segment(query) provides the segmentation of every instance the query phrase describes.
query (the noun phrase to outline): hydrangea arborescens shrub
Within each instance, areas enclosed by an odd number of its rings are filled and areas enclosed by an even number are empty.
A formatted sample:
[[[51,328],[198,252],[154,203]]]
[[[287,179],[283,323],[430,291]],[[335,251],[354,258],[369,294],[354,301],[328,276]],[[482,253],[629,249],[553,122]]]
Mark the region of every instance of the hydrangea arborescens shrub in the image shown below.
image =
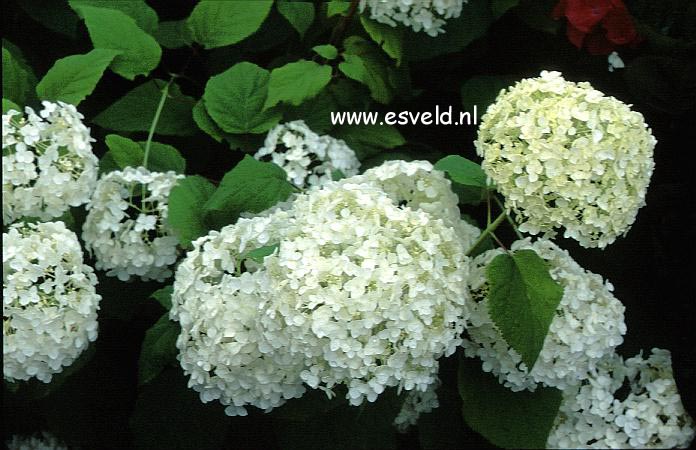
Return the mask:
[[[646,192],[653,170],[653,151],[656,141],[641,115],[619,100],[605,95],[586,82],[576,83],[564,80],[560,73],[543,71],[538,78],[524,79],[501,93],[482,118],[476,145],[477,153],[483,157],[482,167],[504,197],[506,207],[513,210],[521,224],[520,231],[554,237],[554,228],[565,227],[564,236],[577,240],[582,246],[603,248],[628,231],[636,217],[638,209],[644,205]]]
[[[684,448],[689,446],[694,437],[694,422],[684,408],[673,375],[670,351],[654,348],[647,359],[639,355],[624,361],[619,355],[611,355],[600,362],[592,372],[591,376],[580,384],[567,390],[554,426],[549,436],[547,448]],[[628,387],[625,398],[618,393]]]
[[[91,268],[83,263],[83,253],[76,235],[65,227],[64,222],[47,222],[43,223],[18,223],[11,225],[8,232],[3,234],[3,339],[4,378],[9,381],[26,380],[35,377],[45,383],[50,382],[53,374],[61,372],[65,366],[70,366],[97,336],[97,312],[101,297],[95,291],[97,280]]]
[[[488,285],[485,268],[496,256],[505,252],[500,248],[485,252],[473,260],[469,282],[473,299],[467,333],[462,345],[467,356],[481,358],[483,370],[497,376],[500,382],[514,391],[526,389],[534,390],[538,383],[561,389],[565,389],[588,377],[598,361],[614,352],[622,342],[627,329],[624,320],[625,306],[612,295],[613,286],[598,275],[584,269],[576,263],[566,251],[559,248],[551,241],[542,239],[532,242],[529,238],[512,243],[511,250],[532,249],[549,264],[551,277],[563,287],[563,296],[551,323],[538,359],[530,371],[517,352],[506,343],[490,316],[487,304]]]
[[[426,162],[407,163],[399,162],[369,170],[364,175],[342,180],[297,196],[294,201],[258,217],[244,219],[195,241],[193,249],[176,271],[171,318],[180,321],[182,330],[177,343],[181,365],[191,377],[189,385],[201,393],[202,401],[220,399],[229,415],[246,414],[245,405],[254,405],[267,411],[303,394],[306,387],[323,389],[331,396],[333,387],[341,383],[348,387],[347,399],[352,406],[377,399],[387,386],[424,391],[437,380],[438,358],[455,352],[468,314],[466,250],[480,232],[474,227],[463,223],[455,230],[450,221],[418,207],[417,198],[426,206],[429,201],[456,208],[456,200],[445,177]],[[404,199],[385,190],[379,183],[421,171],[431,173],[432,180],[412,184],[411,204],[400,205]],[[272,252],[263,258],[263,264],[250,264],[244,273],[239,272],[250,251],[271,246]],[[463,230],[468,230],[468,237],[462,240]]]
[[[90,131],[82,122],[83,117],[74,106],[61,102],[56,103],[43,101],[43,108],[38,114],[30,107],[25,108],[25,115],[15,110],[10,110],[2,116],[2,175],[3,221],[8,224],[23,217],[32,217],[44,220],[60,217],[71,207],[82,205],[88,201],[95,187],[98,169],[98,160],[92,151]]]
[[[430,36],[435,36],[446,31],[443,28],[447,19],[460,17],[463,3],[467,3],[467,0],[360,0],[360,10],[369,9],[369,17],[379,22],[395,27],[399,23],[411,28],[416,32],[424,31]]]
[[[325,135],[320,136],[314,133],[303,121],[299,120],[278,125],[269,132],[265,140],[264,146],[255,153],[254,157],[259,160],[269,160],[284,169],[287,174],[289,181],[299,188],[304,188],[310,186],[321,186],[332,180],[337,170],[344,177],[356,176],[361,165],[356,157],[355,152],[346,145],[344,141]]]
[[[178,239],[172,235],[167,219],[169,193],[178,180],[184,177],[171,171],[163,173],[149,171],[143,167],[127,167],[122,171],[113,171],[101,177],[98,182],[93,197],[87,205],[88,214],[84,223],[82,237],[88,250],[95,256],[97,269],[106,270],[108,275],[117,277],[124,282],[137,275],[145,281],[152,279],[162,281],[173,275],[170,266],[175,263],[178,255]]]

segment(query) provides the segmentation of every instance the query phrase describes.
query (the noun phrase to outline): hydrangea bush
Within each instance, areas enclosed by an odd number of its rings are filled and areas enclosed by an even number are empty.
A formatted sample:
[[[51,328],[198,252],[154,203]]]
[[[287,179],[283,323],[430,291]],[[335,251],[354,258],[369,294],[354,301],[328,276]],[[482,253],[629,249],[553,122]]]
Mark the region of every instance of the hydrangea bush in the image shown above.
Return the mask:
[[[693,62],[690,12],[684,2],[437,0],[258,1],[120,2],[11,0],[3,11],[7,32],[3,39],[3,393],[4,443],[10,448],[366,448],[686,448],[693,443],[693,329],[692,274],[688,267],[692,177],[678,133],[689,132],[696,94],[684,78]]]

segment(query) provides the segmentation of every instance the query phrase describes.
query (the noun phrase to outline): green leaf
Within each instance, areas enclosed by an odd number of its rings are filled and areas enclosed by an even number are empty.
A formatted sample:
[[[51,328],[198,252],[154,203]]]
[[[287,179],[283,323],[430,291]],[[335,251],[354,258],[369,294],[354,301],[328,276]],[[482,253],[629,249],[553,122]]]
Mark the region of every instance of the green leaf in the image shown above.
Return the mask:
[[[551,13],[558,2],[557,0],[519,0],[520,6],[514,10],[517,17],[533,29],[552,34],[556,34],[561,26],[562,21],[554,20]]]
[[[519,0],[491,0],[491,9],[495,17],[499,17],[512,8],[513,8],[519,4]]]
[[[445,33],[432,37],[426,35],[422,32],[414,32],[407,29],[405,33],[404,50],[404,59],[411,61],[419,61],[429,59],[437,56],[459,51],[475,40],[483,36],[495,18],[490,7],[490,0],[470,0],[462,8],[461,15],[457,18],[449,18],[443,28]]]
[[[334,45],[328,44],[323,45],[317,45],[312,48],[315,52],[327,60],[331,60],[335,59],[338,55],[338,51]]]
[[[75,6],[83,17],[93,44],[95,48],[109,49],[122,52],[112,61],[111,69],[116,73],[130,80],[139,75],[147,75],[159,64],[161,56],[161,48],[155,39],[140,28],[133,19],[119,10],[81,5]]]
[[[268,71],[248,62],[241,62],[222,73],[210,78],[206,85],[203,97],[206,111],[222,130],[231,133],[262,133],[267,131],[279,122],[281,116],[279,111],[272,109],[263,109],[269,94],[270,75]]]
[[[404,27],[393,27],[370,19],[363,15],[360,18],[362,24],[366,31],[376,44],[380,46],[388,56],[396,60],[397,66],[401,64],[403,55]]]
[[[89,95],[91,94],[105,71],[119,51],[103,49],[95,49],[86,54],[69,56],[58,60],[37,85],[36,90],[38,97],[44,100],[56,101],[60,100],[70,104],[77,105]]]
[[[168,311],[171,309],[172,303],[171,298],[173,291],[173,285],[168,285],[152,293],[150,297],[160,303],[165,310]]]
[[[157,377],[166,367],[175,363],[177,354],[176,341],[180,331],[179,323],[169,320],[169,312],[165,312],[160,318],[152,327],[147,330],[141,348],[138,366],[138,383],[141,385],[148,383]]]
[[[92,119],[94,123],[104,128],[125,132],[148,131],[162,95],[162,89],[166,82],[162,80],[150,80],[133,89]],[[192,116],[192,109],[196,102],[193,98],[182,94],[178,86],[174,83],[170,85],[169,94],[159,119],[156,130],[156,134],[186,136],[195,134],[197,129]]]
[[[130,139],[120,136],[112,134],[106,136],[105,141],[110,151],[108,153],[112,156],[118,167],[122,169],[126,167],[138,167],[143,165],[144,157],[144,151],[146,142],[135,142]],[[151,142],[147,168],[154,172],[162,172],[173,171],[177,173],[185,173],[186,162],[177,149],[169,145],[156,142]]]
[[[486,188],[486,176],[479,164],[457,155],[450,155],[439,160],[433,168],[446,172],[454,182],[464,185]]]
[[[329,89],[324,89],[315,97],[304,102],[299,106],[295,107],[286,105],[283,111],[283,117],[285,122],[289,122],[295,120],[303,120],[312,131],[321,134],[327,133],[333,126],[331,119],[331,112],[339,111],[339,106],[335,100]]]
[[[385,149],[391,149],[407,143],[401,134],[395,127],[387,125],[346,125],[337,127],[331,132],[335,138],[342,139],[347,143],[349,147],[355,151],[357,156],[361,160],[367,158],[381,152]]]
[[[339,1],[333,0],[328,2],[327,7],[327,17],[331,17],[338,14],[345,15],[350,8],[350,2],[346,1]]]
[[[20,59],[3,45],[2,52],[2,95],[4,99],[10,100],[19,105],[25,105],[34,98],[33,93],[36,80],[34,75],[21,59]]]
[[[15,103],[10,100],[3,98],[2,101],[2,114],[5,114],[11,109],[21,112],[22,112],[22,108]]]
[[[152,34],[161,46],[169,49],[182,48],[180,47],[190,46],[193,41],[191,36],[191,32],[189,28],[186,20],[180,20],[176,21],[165,21],[160,23],[157,31]]]
[[[143,0],[69,0],[69,4],[81,17],[80,8],[84,6],[88,6],[111,9],[119,11],[134,19],[137,25],[144,31],[149,34],[153,34],[157,29],[159,20],[156,11],[152,8]]]
[[[200,43],[207,49],[235,44],[257,31],[266,18],[271,8],[272,1],[242,1],[220,0],[202,0],[194,8],[188,20],[188,24],[194,41]]]
[[[292,105],[299,106],[302,102],[315,96],[331,81],[331,67],[311,61],[299,60],[275,69],[271,72],[268,90],[268,96],[265,106],[267,108],[272,107],[281,102],[288,103]]]
[[[209,229],[204,222],[204,212],[203,205],[208,201],[215,191],[215,186],[203,177],[199,176],[189,176],[181,180],[180,179],[170,192],[168,202],[168,223],[173,229],[182,245],[187,246],[195,239],[207,233]]]
[[[242,255],[239,259],[241,260],[250,259],[257,263],[262,264],[265,257],[271,255],[279,248],[279,244],[274,244],[272,245],[265,246],[251,250]]]
[[[275,164],[257,161],[247,154],[241,162],[224,176],[218,188],[204,206],[206,223],[212,228],[217,229],[225,225],[235,222],[242,212],[258,213],[265,210],[286,199],[294,191],[294,187],[287,181],[287,176],[284,170]]]
[[[99,176],[106,174],[110,172],[119,170],[120,168],[118,164],[115,160],[112,153],[108,151],[99,159]]]
[[[187,378],[180,367],[167,367],[159,376],[141,388],[133,409],[130,424],[135,449],[179,449],[218,450],[226,447],[225,440],[231,418],[225,415],[223,406],[217,401],[203,404],[197,392],[187,386]]]
[[[199,100],[194,106],[192,110],[193,119],[199,128],[219,143],[223,142],[227,133],[220,129],[219,127],[206,111],[205,106],[202,100]]]
[[[311,2],[302,1],[302,2],[281,2],[275,3],[279,13],[288,20],[291,25],[299,34],[301,39],[314,20],[315,13],[314,6]]]
[[[458,155],[449,155],[438,161],[434,166],[434,168],[445,172],[449,179],[453,181],[453,190],[458,196],[461,203],[470,204],[479,204],[485,197],[488,189],[486,180],[487,178],[480,165]]]
[[[372,98],[381,103],[386,104],[390,102],[392,98],[392,91],[389,81],[388,61],[383,56],[379,50],[371,44],[358,36],[351,36],[344,41],[345,51],[343,55],[344,61],[339,64],[339,70],[349,78],[364,84],[368,87]]]
[[[521,77],[510,75],[483,75],[470,78],[462,84],[461,91],[462,103],[465,110],[472,111],[475,105],[478,113],[477,121],[485,113],[489,105],[493,103],[501,90],[511,85]]]
[[[465,421],[473,430],[479,433],[496,446],[504,448],[545,448],[548,435],[556,417],[562,398],[561,391],[553,388],[539,387],[533,392],[528,391],[514,392],[501,385],[493,375],[482,371],[478,360],[461,358],[459,369],[459,390],[462,400],[462,414]]]
[[[519,353],[528,370],[531,370],[542,348],[550,325],[563,295],[563,288],[551,277],[547,263],[532,250],[524,249],[510,254],[502,254],[495,257],[486,268],[486,274],[489,286],[488,305],[491,317],[507,343]]]

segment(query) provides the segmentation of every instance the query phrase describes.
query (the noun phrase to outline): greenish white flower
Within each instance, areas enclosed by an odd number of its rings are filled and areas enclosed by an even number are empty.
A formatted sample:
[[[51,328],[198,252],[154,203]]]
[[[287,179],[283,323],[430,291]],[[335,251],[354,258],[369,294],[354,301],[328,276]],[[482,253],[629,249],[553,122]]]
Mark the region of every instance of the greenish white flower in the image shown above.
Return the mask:
[[[52,434],[44,431],[30,436],[25,436],[13,435],[10,439],[5,442],[8,450],[66,450],[69,448]]]
[[[43,108],[37,115],[31,107],[25,108],[26,115],[12,109],[2,116],[2,173],[3,219],[4,223],[11,223],[23,217],[31,217],[46,221],[61,216],[72,206],[80,206],[88,201],[94,189],[97,178],[98,160],[92,152],[90,130],[82,122],[83,117],[74,106],[61,102],[54,103],[43,101]]]
[[[411,28],[416,32],[423,31],[432,37],[444,32],[443,28],[447,19],[460,17],[463,3],[467,3],[467,0],[360,0],[360,6],[361,13],[368,7],[370,11],[370,18],[382,23],[395,27],[400,23]]]
[[[547,448],[688,448],[693,441],[696,432],[693,420],[684,408],[673,376],[670,351],[654,348],[647,360],[640,355],[624,361],[619,355],[612,355],[596,366],[590,378],[564,392],[564,398],[547,442]],[[625,385],[629,388],[625,396],[618,393]]]
[[[624,319],[624,305],[612,295],[613,286],[598,275],[584,269],[575,262],[568,253],[547,240],[538,240],[532,243],[529,239],[513,242],[511,250],[532,249],[549,264],[551,277],[563,287],[563,296],[552,321],[541,351],[531,371],[522,361],[520,355],[506,343],[489,314],[487,298],[488,286],[485,267],[497,256],[503,253],[502,249],[491,250],[476,257],[473,262],[469,282],[473,299],[466,337],[462,344],[468,357],[481,358],[483,370],[497,376],[500,382],[514,391],[534,390],[538,384],[564,389],[588,377],[595,364],[621,344],[626,330]]]
[[[47,222],[43,223],[18,223],[11,225],[7,233],[3,233],[3,353],[4,378],[10,381],[25,380],[35,377],[45,383],[50,382],[53,374],[61,372],[65,366],[70,366],[97,336],[97,310],[101,298],[95,291],[97,280],[91,267],[84,264],[82,250],[75,234],[66,228],[63,222]]]
[[[97,269],[105,270],[109,276],[115,276],[124,281],[128,280],[133,276],[138,276],[145,281],[152,279],[162,281],[173,275],[169,267],[176,262],[178,255],[178,241],[167,222],[169,193],[179,179],[184,177],[171,171],[165,173],[151,172],[142,167],[127,167],[122,171],[113,171],[100,178],[91,200],[87,206],[88,214],[84,223],[82,237],[88,250],[95,256]]]
[[[635,219],[639,208],[645,204],[645,195],[654,168],[653,151],[656,141],[641,114],[615,98],[606,96],[586,82],[576,83],[564,80],[559,72],[543,72],[539,78],[524,79],[501,93],[482,118],[476,145],[478,154],[483,157],[482,168],[505,197],[505,205],[517,214],[521,231],[553,237],[556,228],[565,227],[564,236],[577,240],[582,246],[603,248],[628,231]]]
[[[418,206],[437,202],[438,192],[449,192],[449,182],[428,163],[416,163],[391,164],[296,196],[293,202],[254,218],[245,218],[194,242],[194,248],[178,268],[175,279],[171,318],[180,322],[182,331],[177,344],[183,369],[191,376],[190,385],[200,392],[202,401],[220,399],[230,415],[245,414],[246,404],[268,410],[302,394],[307,387],[321,389],[331,395],[336,384],[348,386],[347,400],[354,405],[376,400],[386,387],[395,386],[407,391],[427,389],[436,379],[439,357],[455,352],[468,314],[466,245],[475,240],[480,231],[466,223],[457,230],[436,212],[428,212]],[[390,192],[383,185],[405,173],[429,172],[434,180],[415,184],[405,200],[394,183]],[[243,260],[250,250],[274,244],[278,246],[260,265]],[[470,233],[465,240],[460,239],[464,229]],[[238,272],[243,262],[248,272]]]

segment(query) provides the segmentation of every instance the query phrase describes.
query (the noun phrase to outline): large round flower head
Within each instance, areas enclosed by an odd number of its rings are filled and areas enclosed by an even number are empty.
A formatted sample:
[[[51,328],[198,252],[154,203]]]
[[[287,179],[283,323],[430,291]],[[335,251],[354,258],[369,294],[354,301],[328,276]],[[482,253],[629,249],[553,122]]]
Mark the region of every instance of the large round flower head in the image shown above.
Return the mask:
[[[303,384],[325,390],[330,396],[336,384],[346,384],[351,405],[374,400],[389,386],[423,391],[436,380],[438,358],[455,351],[468,313],[466,247],[455,230],[436,215],[403,204],[363,178],[355,176],[297,196],[292,203],[258,218],[244,219],[200,239],[177,270],[173,299],[172,318],[180,321],[183,330],[178,342],[182,366],[203,400],[219,398],[230,414],[242,414],[244,405],[254,405],[267,410],[303,393]],[[262,265],[248,260],[249,251],[263,247],[267,250]],[[479,231],[470,226],[471,242]],[[239,273],[243,261],[248,272]]]
[[[594,369],[592,376],[581,384],[564,392],[564,398],[554,425],[549,435],[547,443],[547,448],[688,448],[696,433],[693,421],[684,408],[673,376],[670,353],[666,350],[654,349],[646,360],[640,355],[624,361],[617,354],[607,358]]]
[[[260,160],[269,160],[281,167],[286,171],[289,181],[299,188],[303,188],[311,186],[321,186],[333,180],[336,170],[344,176],[349,177],[357,174],[360,164],[353,150],[348,147],[344,141],[325,135],[321,136],[314,133],[303,121],[299,120],[278,125],[268,133],[263,147],[257,151],[254,157]]]
[[[285,233],[277,254],[266,258],[265,265],[275,295],[269,298],[263,309],[266,316],[262,320],[270,345],[285,346],[282,335],[295,340],[290,349],[280,348],[306,358],[308,367],[300,376],[309,387],[330,389],[337,384],[347,384],[349,403],[359,405],[365,399],[373,402],[386,387],[395,386],[407,390],[425,390],[436,378],[439,357],[453,353],[459,343],[467,312],[468,291],[464,288],[467,275],[466,249],[453,228],[447,226],[444,221],[421,210],[402,207],[375,185],[344,183],[335,184],[296,199],[293,206],[295,225]]]
[[[529,249],[533,250],[548,263],[551,277],[563,288],[563,296],[552,321],[541,351],[531,372],[523,362],[519,354],[506,343],[490,317],[486,298],[488,291],[485,267],[498,255],[504,252],[500,249],[491,250],[475,258],[471,268],[470,287],[475,301],[468,327],[468,338],[462,343],[467,356],[480,358],[483,362],[483,370],[495,374],[501,383],[515,391],[526,389],[535,390],[537,383],[563,389],[588,376],[589,372],[602,357],[613,353],[615,348],[622,343],[626,328],[624,320],[624,305],[612,295],[613,286],[598,275],[583,269],[567,253],[548,240],[539,240],[533,243],[528,239],[513,242],[512,250]]]
[[[72,106],[62,102],[54,103],[43,101],[43,108],[37,115],[31,107],[26,107],[26,116],[15,110],[10,110],[2,116],[2,173],[3,221],[8,224],[22,217],[34,217],[44,221],[60,216],[72,206],[78,206],[88,201],[96,183],[98,160],[92,152],[90,131],[82,122],[83,116]]]
[[[654,164],[652,156],[656,141],[640,113],[631,110],[629,106],[592,88],[591,84],[564,81],[560,73],[543,71],[539,78],[524,79],[501,93],[483,116],[476,145],[478,154],[483,157],[482,167],[505,197],[506,206],[514,210],[521,222],[520,230],[534,234],[543,233],[552,238],[555,228],[565,227],[565,236],[575,239],[584,247],[604,247],[628,231],[635,219],[639,208],[643,206]]]
[[[399,23],[410,27],[416,32],[423,31],[431,36],[436,36],[440,33],[444,33],[443,27],[447,19],[460,17],[463,2],[467,4],[467,0],[360,0],[360,8],[361,12],[368,6],[370,10],[370,17],[379,22],[395,27]]]
[[[170,317],[181,324],[181,333],[177,340],[178,358],[185,373],[190,376],[189,386],[198,391],[203,402],[218,399],[226,408],[227,415],[247,415],[245,405],[251,405],[267,411],[284,403],[287,399],[300,397],[305,391],[299,376],[303,366],[302,360],[298,361],[289,354],[275,351],[265,338],[258,324],[261,304],[265,298],[272,295],[267,273],[262,270],[239,273],[244,257],[249,251],[279,242],[283,227],[291,225],[291,219],[285,211],[278,211],[269,217],[241,218],[235,225],[225,227],[195,241],[192,250],[178,267],[175,278]]]
[[[5,442],[8,450],[66,450],[69,448],[52,434],[44,431],[30,436],[25,436],[13,435],[9,440]]]
[[[165,173],[151,172],[142,167],[128,167],[121,171],[111,172],[101,177],[91,200],[87,207],[89,212],[84,224],[82,236],[88,250],[95,256],[97,269],[108,270],[107,275],[116,276],[124,282],[134,276],[139,276],[145,281],[152,279],[163,281],[172,275],[170,266],[176,262],[178,251],[178,240],[173,234],[167,222],[168,202],[169,193],[179,179],[184,177],[171,171]]]
[[[65,366],[71,365],[97,336],[97,313],[100,297],[95,290],[97,281],[92,269],[83,263],[83,253],[75,234],[67,229],[63,222],[34,223],[18,223],[11,225],[8,232],[3,234],[3,337],[4,378],[10,381],[25,380],[35,377],[46,383]]]

